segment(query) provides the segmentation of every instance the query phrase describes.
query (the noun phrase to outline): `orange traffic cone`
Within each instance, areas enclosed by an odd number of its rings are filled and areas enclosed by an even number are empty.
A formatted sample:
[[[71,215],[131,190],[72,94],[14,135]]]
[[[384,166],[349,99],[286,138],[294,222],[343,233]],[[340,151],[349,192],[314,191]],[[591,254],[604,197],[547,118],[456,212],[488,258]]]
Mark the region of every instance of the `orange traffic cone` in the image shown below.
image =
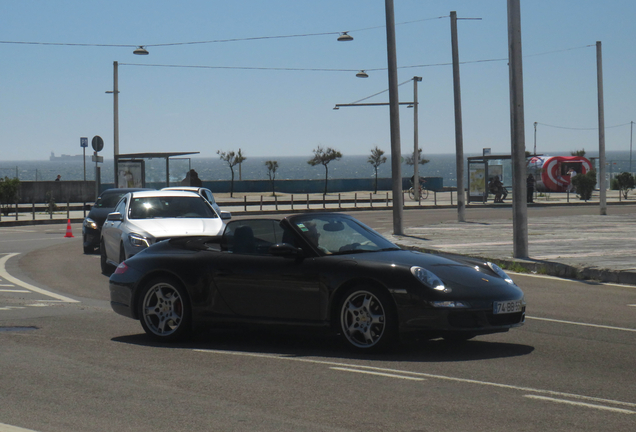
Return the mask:
[[[67,227],[65,236],[64,236],[65,238],[70,237],[74,237],[72,233],[71,224],[70,219],[68,219]]]

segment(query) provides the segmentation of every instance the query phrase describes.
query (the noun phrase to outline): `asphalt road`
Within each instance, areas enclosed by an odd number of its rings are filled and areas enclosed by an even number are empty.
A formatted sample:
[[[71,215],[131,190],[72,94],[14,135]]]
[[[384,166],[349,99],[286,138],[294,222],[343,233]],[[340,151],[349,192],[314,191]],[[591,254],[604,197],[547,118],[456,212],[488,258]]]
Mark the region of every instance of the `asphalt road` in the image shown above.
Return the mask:
[[[353,355],[331,337],[301,333],[228,329],[205,332],[186,344],[170,345],[150,343],[138,322],[114,314],[108,304],[107,278],[100,273],[98,255],[82,255],[79,224],[72,229],[77,238],[64,238],[65,225],[0,228],[0,432],[17,431],[12,426],[41,432],[102,431],[371,431],[632,431],[636,429],[636,319],[636,288],[555,279],[537,276],[513,275],[526,294],[528,306],[526,325],[507,333],[480,337],[460,345],[439,340],[404,344],[391,353],[369,357]],[[357,217],[382,232],[391,224],[391,212],[355,212]],[[424,213],[405,211],[405,223],[426,217],[428,223],[456,217],[452,210],[428,211]],[[482,217],[506,217],[485,211]]]

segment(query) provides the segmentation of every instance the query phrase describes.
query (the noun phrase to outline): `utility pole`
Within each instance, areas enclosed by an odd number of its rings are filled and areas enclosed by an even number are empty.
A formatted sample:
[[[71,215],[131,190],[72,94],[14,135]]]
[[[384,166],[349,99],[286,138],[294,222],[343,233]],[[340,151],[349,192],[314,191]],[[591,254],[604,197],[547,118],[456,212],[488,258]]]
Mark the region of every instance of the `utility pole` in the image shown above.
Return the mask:
[[[513,211],[513,257],[518,258],[528,258],[528,251],[527,200],[527,191],[525,185],[525,140],[523,86],[522,51],[521,36],[520,9],[520,0],[508,0],[508,25],[509,47],[510,94],[511,116],[511,140]]]
[[[119,140],[119,125],[118,102],[118,62],[114,61],[114,76],[113,88],[114,120],[114,187],[117,188],[118,186],[118,170]]]
[[[599,185],[600,207],[600,215],[607,215],[606,190],[606,166],[605,143],[604,109],[603,90],[602,52],[602,45],[600,41],[596,41],[597,65],[597,75],[598,97],[598,119],[599,141]]]
[[[387,43],[388,74],[389,86],[389,94],[391,142],[392,185],[393,203],[393,226],[395,235],[403,235],[403,203],[402,186],[401,163],[401,153],[399,114],[399,103],[397,73],[396,43],[395,30],[394,5],[393,0],[385,0]]]
[[[414,179],[413,183],[414,197],[417,202],[420,198],[419,177],[419,129],[418,122],[419,124],[418,113],[418,87],[417,83],[422,81],[422,78],[417,76],[413,76],[414,92],[413,104],[414,112],[414,155],[413,159],[414,163]]]
[[[632,120],[630,123],[630,173],[633,173],[632,168],[632,151],[633,133],[633,127],[634,123]]]
[[[457,196],[457,213],[458,222],[465,222],[464,165],[462,113],[461,104],[460,72],[459,67],[458,41],[457,30],[457,16],[456,11],[451,11],[450,15],[451,21],[452,60],[453,66],[454,103],[455,117],[456,155]]]

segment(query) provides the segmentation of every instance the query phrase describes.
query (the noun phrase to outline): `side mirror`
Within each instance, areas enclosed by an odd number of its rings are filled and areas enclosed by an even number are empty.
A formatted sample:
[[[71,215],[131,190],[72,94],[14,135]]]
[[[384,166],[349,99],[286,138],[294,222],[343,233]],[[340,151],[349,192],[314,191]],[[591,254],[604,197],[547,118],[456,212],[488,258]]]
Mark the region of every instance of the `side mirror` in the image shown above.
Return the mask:
[[[114,213],[109,213],[107,217],[107,221],[122,221],[123,219],[123,217],[121,213],[117,212],[112,212]]]
[[[289,257],[297,257],[302,255],[303,253],[302,249],[297,248],[287,243],[279,243],[272,245],[269,249],[269,253],[274,256]]]
[[[224,220],[228,220],[232,218],[231,212],[227,211],[221,211],[220,214],[221,219]]]

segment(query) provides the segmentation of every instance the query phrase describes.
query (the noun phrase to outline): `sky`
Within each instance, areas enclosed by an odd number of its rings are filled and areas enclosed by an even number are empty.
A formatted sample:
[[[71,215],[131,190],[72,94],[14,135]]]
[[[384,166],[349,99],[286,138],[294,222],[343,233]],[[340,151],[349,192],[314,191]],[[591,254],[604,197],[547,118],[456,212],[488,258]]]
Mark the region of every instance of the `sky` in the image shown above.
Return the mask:
[[[390,154],[389,106],[332,108],[337,104],[352,103],[376,94],[363,102],[389,102],[384,0],[236,0],[232,1],[166,0],[0,0],[0,161],[47,160],[50,154],[81,154],[80,137],[102,136],[105,145],[101,155],[113,158],[113,94],[114,61],[118,62],[120,153],[198,151],[200,157],[217,157],[217,151],[242,151],[245,156],[310,156],[318,146],[335,148],[345,155],[367,155],[376,146]],[[526,150],[533,151],[535,139],[538,154],[567,154],[576,150],[598,151],[597,41],[602,41],[602,52],[606,150],[630,150],[631,121],[636,121],[636,26],[636,3],[632,0],[521,0],[521,20]],[[465,153],[481,153],[483,148],[491,148],[493,154],[510,154],[510,123],[507,10],[506,0],[394,0],[400,102],[414,99],[412,78],[419,75],[419,143],[424,155],[455,152],[450,12],[456,10],[458,18],[482,18],[458,21],[464,148]],[[401,153],[413,152],[414,110],[400,107]],[[348,31],[354,41],[337,42],[339,32]],[[136,46],[146,46],[149,56],[133,55]],[[369,78],[356,78],[358,70],[366,70]]]

